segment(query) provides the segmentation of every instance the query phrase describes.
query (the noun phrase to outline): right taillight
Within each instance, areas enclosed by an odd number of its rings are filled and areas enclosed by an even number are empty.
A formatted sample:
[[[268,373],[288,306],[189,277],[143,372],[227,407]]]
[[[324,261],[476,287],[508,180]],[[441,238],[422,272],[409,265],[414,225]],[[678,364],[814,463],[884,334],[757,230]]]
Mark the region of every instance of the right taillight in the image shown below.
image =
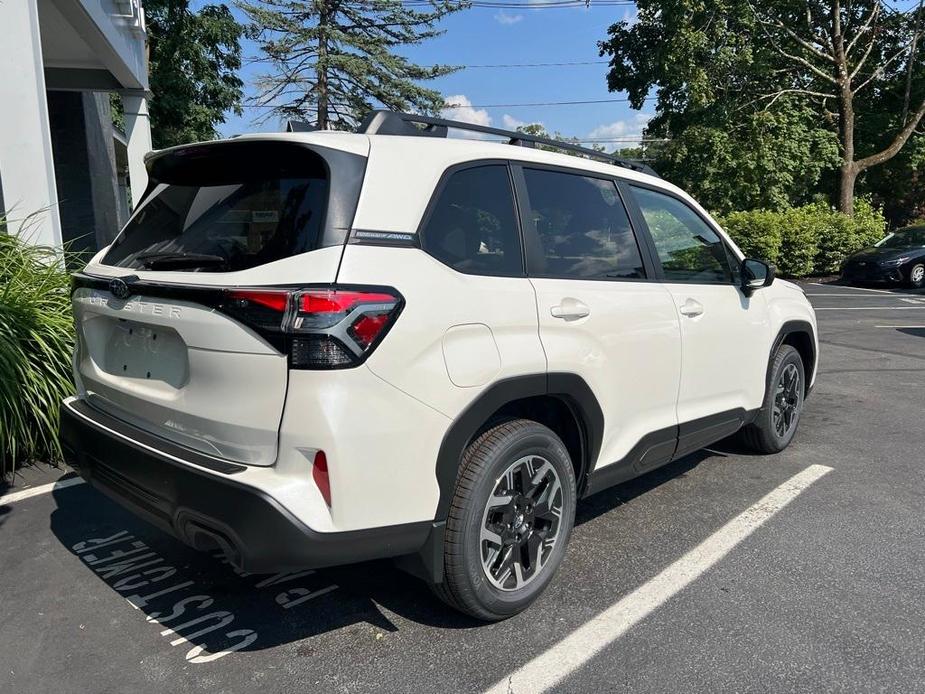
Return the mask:
[[[306,369],[346,368],[359,364],[374,350],[393,324],[404,304],[401,295],[392,288],[336,287],[292,290],[260,289],[230,289],[218,308],[262,333],[276,346],[288,350],[291,368]]]

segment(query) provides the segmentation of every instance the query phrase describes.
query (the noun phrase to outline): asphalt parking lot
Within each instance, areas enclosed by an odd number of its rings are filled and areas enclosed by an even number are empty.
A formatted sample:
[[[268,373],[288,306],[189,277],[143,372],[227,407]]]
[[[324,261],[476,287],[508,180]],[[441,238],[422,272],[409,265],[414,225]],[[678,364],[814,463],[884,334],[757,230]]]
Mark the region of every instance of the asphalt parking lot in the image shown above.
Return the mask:
[[[817,309],[822,342],[820,374],[793,446],[776,457],[751,456],[728,441],[583,502],[565,565],[544,597],[526,613],[497,625],[482,625],[449,611],[421,584],[383,562],[322,571],[272,576],[240,575],[214,557],[194,552],[127,513],[96,491],[75,481],[41,493],[62,471],[28,469],[17,486],[0,493],[0,692],[294,692],[477,692],[487,690],[589,692],[925,691],[925,294],[806,284],[806,290]]]

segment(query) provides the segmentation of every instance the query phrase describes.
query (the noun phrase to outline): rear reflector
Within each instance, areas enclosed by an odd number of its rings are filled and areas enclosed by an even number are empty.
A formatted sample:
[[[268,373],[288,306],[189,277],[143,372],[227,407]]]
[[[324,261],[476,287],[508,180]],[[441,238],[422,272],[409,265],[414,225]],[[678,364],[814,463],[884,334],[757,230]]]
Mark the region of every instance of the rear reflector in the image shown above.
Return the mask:
[[[303,337],[297,337],[292,340],[290,352],[290,362],[293,368],[310,369],[327,369],[348,367],[354,365],[354,359],[347,349],[336,339],[326,335],[311,335]]]
[[[312,472],[312,477],[327,506],[331,508],[331,493],[326,456],[324,452],[319,450],[315,455]]]
[[[372,352],[394,323],[403,306],[402,296],[392,288],[333,287],[286,290],[270,289],[226,289],[217,308],[260,333],[277,348],[289,352],[291,368],[304,369],[350,368],[362,362]]]

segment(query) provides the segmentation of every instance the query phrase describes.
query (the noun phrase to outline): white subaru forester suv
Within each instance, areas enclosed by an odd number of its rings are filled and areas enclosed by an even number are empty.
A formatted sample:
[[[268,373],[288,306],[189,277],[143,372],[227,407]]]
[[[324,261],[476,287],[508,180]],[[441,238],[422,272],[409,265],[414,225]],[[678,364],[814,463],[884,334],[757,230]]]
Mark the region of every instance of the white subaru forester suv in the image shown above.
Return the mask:
[[[222,550],[236,565],[253,572],[319,567],[387,557],[430,583],[445,602],[482,620],[502,619],[525,609],[547,587],[565,554],[579,499],[652,470],[739,431],[753,450],[773,454],[790,444],[815,375],[818,350],[815,315],[803,292],[760,261],[746,259],[722,230],[687,194],[635,164],[527,135],[405,114],[374,111],[357,133],[323,132],[253,135],[154,152],[147,158],[150,186],[124,230],[73,279],[73,305],[79,342],[73,361],[78,394],[62,407],[60,439],[68,461],[88,482],[196,549]],[[477,132],[482,139],[446,138],[453,128]],[[546,150],[551,144],[604,162]]]

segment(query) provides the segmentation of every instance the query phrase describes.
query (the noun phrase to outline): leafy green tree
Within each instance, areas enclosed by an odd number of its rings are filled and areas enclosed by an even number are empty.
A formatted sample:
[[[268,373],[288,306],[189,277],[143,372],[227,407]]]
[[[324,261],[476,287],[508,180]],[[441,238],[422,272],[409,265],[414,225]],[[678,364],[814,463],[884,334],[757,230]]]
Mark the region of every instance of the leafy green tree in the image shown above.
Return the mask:
[[[650,92],[657,91],[657,113],[646,134],[679,137],[690,127],[704,128],[696,135],[702,159],[712,155],[708,145],[717,146],[719,159],[706,174],[735,174],[722,168],[722,159],[741,162],[748,188],[768,184],[767,200],[757,200],[745,190],[735,194],[748,206],[803,198],[830,165],[831,142],[838,144],[834,198],[843,212],[852,212],[857,177],[893,158],[906,146],[925,114],[925,84],[919,79],[921,54],[917,47],[922,30],[921,7],[908,11],[892,10],[880,0],[768,0],[757,4],[744,0],[718,0],[707,4],[696,0],[638,0],[638,22],[613,24],[607,40],[599,44],[602,55],[612,56],[608,82],[611,90],[627,90],[633,107],[640,108]],[[887,128],[864,139],[862,122],[884,112],[882,104],[887,93],[895,94],[901,102]],[[668,157],[682,148],[698,149],[688,139],[665,148]],[[772,175],[776,166],[766,145],[779,149],[780,175]]]
[[[263,119],[274,115],[311,121],[320,128],[351,129],[376,104],[402,111],[414,110],[430,114],[438,113],[445,103],[438,91],[424,87],[418,83],[451,73],[459,68],[446,65],[420,66],[401,54],[399,48],[420,43],[444,32],[435,26],[442,18],[467,6],[465,0],[432,0],[412,6],[397,0],[236,0],[252,23],[251,31],[261,50],[261,60],[269,70],[258,79],[259,96],[255,100],[256,105],[267,109]]]
[[[688,113],[687,121],[671,141],[652,150],[659,173],[679,185],[695,192],[702,203],[718,213],[725,213],[737,209],[778,208],[810,201],[827,171],[837,166],[839,160],[837,140],[834,134],[819,125],[811,109],[787,99],[772,110],[744,110],[731,123],[725,108],[696,109]]]
[[[225,122],[225,115],[228,110],[240,115],[243,84],[237,73],[241,66],[241,40],[244,29],[225,4],[207,5],[196,11],[191,10],[189,0],[146,0],[144,5],[148,32],[150,84],[153,95],[150,105],[153,144],[157,148],[216,138],[216,125]]]
[[[557,131],[551,133],[540,123],[533,123],[519,126],[515,129],[526,134],[573,144],[583,146],[582,141],[575,137],[566,136]],[[540,144],[536,147],[542,150],[555,152],[562,151],[552,146]],[[593,144],[588,148],[604,153],[605,149],[601,144]],[[585,157],[585,155],[578,154],[578,156]]]

